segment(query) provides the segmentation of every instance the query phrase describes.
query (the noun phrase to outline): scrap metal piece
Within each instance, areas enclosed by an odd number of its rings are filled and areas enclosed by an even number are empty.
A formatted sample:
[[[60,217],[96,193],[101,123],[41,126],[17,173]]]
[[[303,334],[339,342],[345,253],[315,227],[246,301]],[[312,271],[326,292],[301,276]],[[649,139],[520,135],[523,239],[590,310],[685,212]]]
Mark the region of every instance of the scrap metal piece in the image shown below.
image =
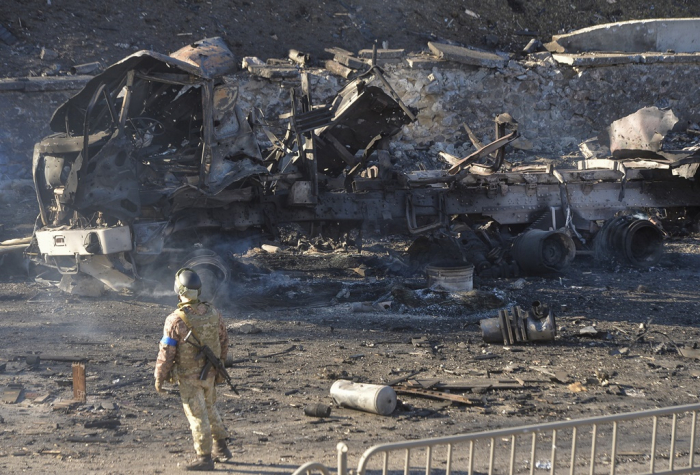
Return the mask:
[[[500,310],[497,317],[481,320],[480,324],[484,341],[488,343],[502,343],[507,346],[522,342],[553,341],[556,336],[556,325],[554,313],[548,306],[536,301],[532,304],[531,310],[527,311],[516,305],[510,310]]]
[[[99,62],[89,62],[91,63],[86,63],[72,66],[70,70],[72,74],[89,75],[94,74],[102,70],[102,64]]]
[[[428,42],[428,46],[433,54],[439,58],[464,64],[481,67],[490,68],[503,68],[508,63],[507,59],[493,53],[473,50],[458,46],[434,42]]]
[[[519,136],[517,131],[514,131],[507,135],[497,139],[462,159],[447,171],[451,175],[455,175],[464,170],[468,165],[472,164],[478,160],[485,157],[517,139]]]
[[[537,274],[560,271],[569,266],[576,254],[576,247],[571,237],[563,231],[545,231],[537,229],[532,229],[519,235],[515,240],[512,247],[513,257],[523,271],[533,274]]]
[[[401,394],[426,397],[429,398],[450,401],[468,405],[472,405],[474,403],[465,396],[445,392],[415,388],[411,388],[404,386],[396,386],[395,390],[397,394]]]
[[[310,56],[308,53],[304,53],[295,49],[290,49],[288,53],[288,57],[293,61],[303,67],[305,67],[310,61]]]
[[[331,407],[324,404],[319,403],[317,404],[312,404],[308,406],[304,407],[304,414],[311,417],[329,417],[331,413]]]
[[[445,290],[459,292],[467,292],[473,290],[473,275],[474,265],[462,266],[454,266],[448,267],[431,265],[426,267],[427,280],[430,288],[436,287]]]
[[[317,143],[318,170],[323,170],[327,175],[335,177],[341,174],[347,166],[348,156],[355,156],[359,150],[367,150],[380,145],[381,139],[392,136],[400,132],[401,128],[412,121],[412,117],[408,115],[397,101],[377,86],[368,86],[364,80],[356,79],[342,89],[330,109],[333,115],[329,125],[316,129],[314,133]],[[337,150],[338,142],[348,153],[339,154]]]
[[[206,301],[213,301],[219,290],[228,280],[230,276],[230,270],[224,259],[215,252],[209,249],[197,249],[184,264],[184,267],[192,269],[196,271],[203,283],[201,298]]]
[[[632,114],[613,122],[607,129],[610,141],[610,149],[614,158],[642,158],[646,157],[659,158],[657,154],[661,149],[661,143],[668,132],[672,130],[678,119],[671,109],[662,110],[657,107],[645,107]]]
[[[3,393],[2,397],[2,401],[6,404],[13,404],[17,403],[20,399],[24,390],[20,384],[8,384]]]
[[[628,263],[638,267],[650,267],[656,265],[661,259],[663,255],[663,231],[643,215],[623,215],[606,221],[594,240],[596,257],[601,260],[621,258]]]

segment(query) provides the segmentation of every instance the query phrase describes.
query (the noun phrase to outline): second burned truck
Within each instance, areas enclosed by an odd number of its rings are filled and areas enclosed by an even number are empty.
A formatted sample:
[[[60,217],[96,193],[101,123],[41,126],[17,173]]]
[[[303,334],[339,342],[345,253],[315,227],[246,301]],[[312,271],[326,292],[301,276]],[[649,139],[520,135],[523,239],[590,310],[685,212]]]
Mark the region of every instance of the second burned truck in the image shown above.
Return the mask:
[[[28,254],[36,263],[57,269],[62,275],[97,279],[113,290],[133,286],[143,268],[168,256],[211,277],[227,278],[228,268],[219,255],[194,246],[212,240],[231,240],[256,230],[273,233],[280,226],[296,222],[310,231],[374,227],[416,235],[443,231],[466,245],[474,233],[469,226],[454,227],[456,216],[473,223],[489,221],[522,233],[508,249],[518,268],[527,272],[557,269],[568,264],[576,250],[592,250],[592,238],[618,250],[631,264],[652,265],[660,258],[661,230],[644,216],[613,218],[624,210],[662,209],[670,215],[700,206],[700,194],[691,179],[699,160],[689,152],[679,161],[660,156],[582,160],[575,170],[550,166],[509,166],[504,158],[505,146],[517,137],[517,130],[507,115],[497,117],[495,141],[456,161],[450,169],[402,172],[393,165],[388,142],[415,118],[414,111],[404,105],[376,66],[346,85],[329,104],[313,105],[307,75],[301,74],[301,91],[292,95],[292,109],[285,137],[276,138],[255,114],[246,115],[237,104],[238,89],[226,75],[236,66],[233,55],[219,37],[200,41],[169,55],[143,50],[123,59],[89,81],[85,88],[58,108],[49,123],[54,133],[34,146],[33,173],[40,213]],[[471,255],[478,272],[502,272],[486,252]],[[256,128],[266,133],[272,146],[262,151],[256,136]]]

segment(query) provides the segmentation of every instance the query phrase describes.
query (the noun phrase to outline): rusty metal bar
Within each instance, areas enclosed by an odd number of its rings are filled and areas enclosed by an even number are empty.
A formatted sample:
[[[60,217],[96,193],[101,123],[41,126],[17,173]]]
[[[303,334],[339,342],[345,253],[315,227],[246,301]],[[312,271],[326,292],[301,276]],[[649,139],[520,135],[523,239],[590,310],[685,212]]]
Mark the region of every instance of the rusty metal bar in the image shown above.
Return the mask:
[[[466,157],[462,159],[447,171],[451,175],[455,175],[465,168],[464,167],[486,156],[513,141],[518,137],[517,130],[505,136],[497,139],[489,144],[488,144]]]
[[[72,363],[73,396],[75,401],[86,402],[86,384],[85,363],[80,362]]]

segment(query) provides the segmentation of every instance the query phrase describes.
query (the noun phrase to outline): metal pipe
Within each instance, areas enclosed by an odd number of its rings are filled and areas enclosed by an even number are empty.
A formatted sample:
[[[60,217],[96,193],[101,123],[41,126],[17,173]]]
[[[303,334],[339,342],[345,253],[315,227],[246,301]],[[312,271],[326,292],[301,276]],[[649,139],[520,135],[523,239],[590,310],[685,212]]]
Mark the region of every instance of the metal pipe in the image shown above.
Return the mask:
[[[591,453],[590,464],[590,475],[595,475],[595,462],[596,448],[597,428],[597,424],[593,424],[592,437]]]
[[[474,461],[473,454],[474,456],[474,440],[470,440],[469,456],[469,460],[468,475],[473,475]]]
[[[555,472],[556,456],[557,431],[556,429],[552,431],[552,439],[551,460],[550,475],[554,475]]]
[[[672,424],[671,443],[669,454],[669,470],[674,470],[675,452],[676,435],[677,419],[677,414],[673,414]]]
[[[536,440],[537,432],[533,432],[532,437],[531,451],[530,470],[530,475],[534,475],[535,468],[536,448],[537,442]]]
[[[491,443],[489,459],[489,469],[488,473],[489,475],[493,475],[493,467],[495,452],[495,439],[491,437]]]
[[[453,446],[452,444],[448,444],[447,460],[446,475],[450,475],[452,471],[452,452]]]
[[[515,465],[516,443],[516,436],[514,435],[512,436],[511,437],[511,452],[509,468],[509,474],[512,475],[514,474]]]
[[[695,439],[696,433],[697,412],[693,411],[692,423],[691,432],[690,449],[689,460],[689,468],[693,468],[694,466]]]
[[[431,469],[432,450],[432,446],[428,446],[426,450],[426,468],[425,475],[430,475]]]
[[[337,466],[338,475],[347,475],[347,456],[348,448],[346,444],[342,442],[339,442],[336,447],[337,451],[337,455],[338,459]]]
[[[613,426],[612,444],[611,451],[611,475],[615,475],[616,467],[616,463],[617,441],[617,435],[618,423],[614,421]]]
[[[650,466],[650,473],[655,473],[655,467],[654,469],[655,464],[656,446],[657,433],[658,417],[654,416],[653,419],[652,440]]]
[[[570,471],[570,475],[574,475],[575,471],[575,459],[576,455],[577,433],[577,427],[574,427],[572,433],[572,441],[571,458]]]

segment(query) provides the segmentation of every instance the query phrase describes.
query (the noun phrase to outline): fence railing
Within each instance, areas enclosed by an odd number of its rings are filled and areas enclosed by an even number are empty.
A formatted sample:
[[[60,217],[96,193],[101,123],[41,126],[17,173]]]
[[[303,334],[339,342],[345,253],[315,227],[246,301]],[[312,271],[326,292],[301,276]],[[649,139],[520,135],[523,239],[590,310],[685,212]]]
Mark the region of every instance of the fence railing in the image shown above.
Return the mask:
[[[700,404],[688,405],[567,421],[553,422],[467,434],[382,444],[367,449],[360,459],[355,475],[382,473],[384,475],[420,473],[449,475],[455,473],[472,475],[483,474],[549,473],[588,474],[655,474],[662,475],[700,473],[700,464],[695,463],[697,415]],[[338,475],[347,475],[347,446],[342,442],[338,446]],[[310,474],[315,470],[327,474],[322,465],[310,463],[298,468],[294,475]]]

